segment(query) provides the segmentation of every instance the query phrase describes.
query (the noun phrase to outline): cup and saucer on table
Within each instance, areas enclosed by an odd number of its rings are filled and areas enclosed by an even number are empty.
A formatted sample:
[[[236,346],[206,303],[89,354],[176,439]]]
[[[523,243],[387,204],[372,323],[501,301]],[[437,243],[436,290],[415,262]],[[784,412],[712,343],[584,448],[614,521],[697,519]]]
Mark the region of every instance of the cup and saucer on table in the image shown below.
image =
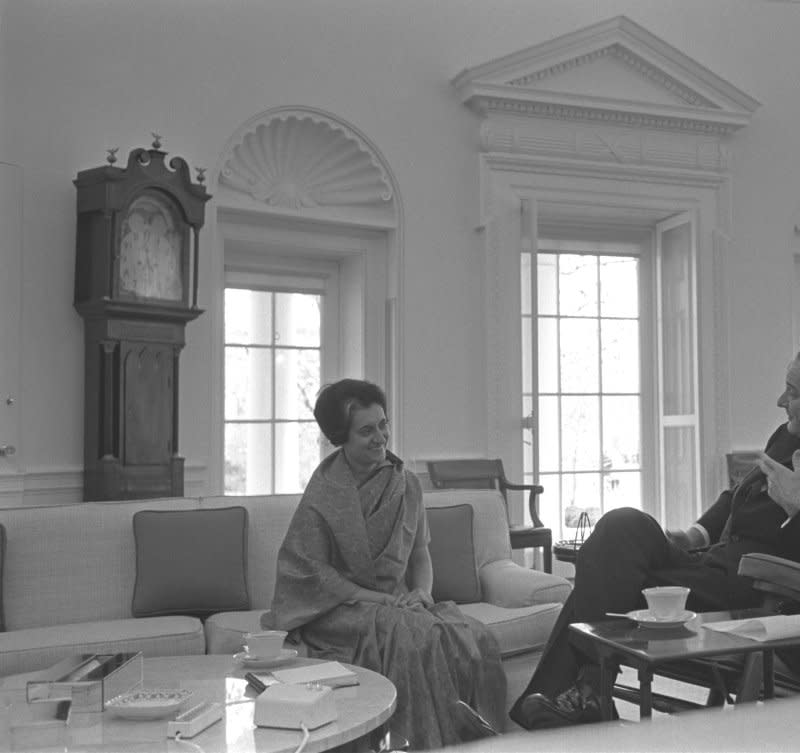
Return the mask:
[[[643,589],[643,593],[648,605],[648,609],[633,610],[624,614],[618,614],[608,615],[626,617],[634,621],[641,627],[650,628],[673,628],[681,626],[695,618],[698,614],[685,608],[686,601],[690,592],[690,588],[679,586],[663,586]]]
[[[233,659],[244,667],[255,669],[263,669],[275,667],[289,661],[298,655],[298,650],[283,647],[288,632],[278,630],[269,630],[256,633],[249,633],[244,636],[245,640],[244,650],[234,655]]]

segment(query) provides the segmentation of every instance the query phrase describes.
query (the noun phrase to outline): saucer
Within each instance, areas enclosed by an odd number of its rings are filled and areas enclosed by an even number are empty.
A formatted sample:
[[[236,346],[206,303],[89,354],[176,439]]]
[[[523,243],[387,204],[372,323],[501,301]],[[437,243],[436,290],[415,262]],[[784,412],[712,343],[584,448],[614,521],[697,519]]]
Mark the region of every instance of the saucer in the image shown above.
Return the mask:
[[[638,623],[640,627],[653,628],[672,628],[681,626],[698,616],[694,611],[684,610],[674,617],[668,618],[659,618],[655,616],[647,609],[641,610],[636,610],[626,613],[626,616]]]
[[[187,689],[139,689],[119,695],[106,702],[105,708],[112,716],[134,720],[151,720],[158,719],[173,715],[193,693]]]
[[[233,659],[238,663],[245,667],[260,669],[268,668],[280,665],[294,658],[298,655],[298,651],[294,649],[289,649],[283,648],[277,655],[269,657],[260,657],[251,655],[244,651],[234,654]]]

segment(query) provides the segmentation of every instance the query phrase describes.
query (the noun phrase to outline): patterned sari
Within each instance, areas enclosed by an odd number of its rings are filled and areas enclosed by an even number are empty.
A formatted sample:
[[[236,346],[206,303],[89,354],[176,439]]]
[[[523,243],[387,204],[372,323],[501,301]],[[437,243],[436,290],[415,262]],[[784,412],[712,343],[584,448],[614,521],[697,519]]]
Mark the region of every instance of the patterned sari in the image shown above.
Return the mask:
[[[261,619],[264,627],[296,631],[313,657],[343,661],[371,669],[391,679],[398,691],[398,705],[389,727],[409,741],[413,749],[435,748],[460,741],[452,704],[462,698],[498,728],[503,726],[506,686],[496,641],[483,624],[463,614],[453,602],[443,602],[430,606],[397,607],[352,600],[359,587],[396,595],[409,591],[405,580],[409,557],[416,546],[427,546],[428,534],[419,482],[394,455],[359,487],[340,449],[326,458],[315,471],[298,506],[278,556],[277,580],[271,610]]]

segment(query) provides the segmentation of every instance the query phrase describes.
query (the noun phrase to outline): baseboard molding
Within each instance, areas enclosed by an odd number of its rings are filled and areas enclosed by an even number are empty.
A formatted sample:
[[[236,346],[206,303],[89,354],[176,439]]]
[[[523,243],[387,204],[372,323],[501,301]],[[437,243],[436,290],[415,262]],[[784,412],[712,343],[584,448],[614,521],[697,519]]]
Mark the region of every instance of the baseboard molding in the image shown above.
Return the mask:
[[[83,467],[63,467],[61,468],[33,468],[24,472],[0,474],[0,508],[27,506],[73,504],[83,501]],[[198,463],[186,464],[184,468],[184,496],[193,497],[206,495],[207,465]]]

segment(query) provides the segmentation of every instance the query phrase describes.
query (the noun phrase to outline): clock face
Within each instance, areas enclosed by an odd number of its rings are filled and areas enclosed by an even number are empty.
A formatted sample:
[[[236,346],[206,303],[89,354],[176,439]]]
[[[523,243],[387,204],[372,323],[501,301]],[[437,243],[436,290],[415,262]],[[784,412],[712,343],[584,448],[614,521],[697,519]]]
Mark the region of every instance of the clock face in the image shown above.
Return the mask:
[[[179,219],[177,210],[166,196],[156,193],[145,193],[136,198],[130,205],[123,216],[120,228],[120,235],[118,275],[118,290],[121,297],[150,298],[172,301],[182,301],[184,297],[183,265],[186,236],[186,227]]]

